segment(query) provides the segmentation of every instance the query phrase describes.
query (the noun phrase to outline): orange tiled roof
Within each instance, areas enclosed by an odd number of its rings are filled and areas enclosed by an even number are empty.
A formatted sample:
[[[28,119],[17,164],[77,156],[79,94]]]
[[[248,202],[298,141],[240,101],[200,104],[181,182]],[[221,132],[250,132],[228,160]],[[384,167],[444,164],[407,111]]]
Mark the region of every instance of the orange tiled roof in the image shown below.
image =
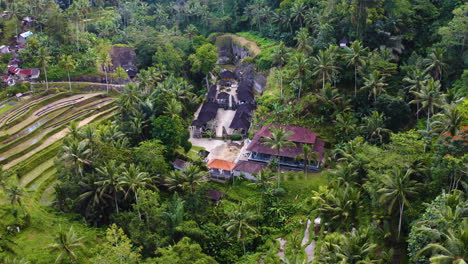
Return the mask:
[[[224,160],[217,159],[213,159],[208,163],[208,167],[211,168],[216,169],[220,169],[228,171],[232,171],[236,164],[235,163]]]

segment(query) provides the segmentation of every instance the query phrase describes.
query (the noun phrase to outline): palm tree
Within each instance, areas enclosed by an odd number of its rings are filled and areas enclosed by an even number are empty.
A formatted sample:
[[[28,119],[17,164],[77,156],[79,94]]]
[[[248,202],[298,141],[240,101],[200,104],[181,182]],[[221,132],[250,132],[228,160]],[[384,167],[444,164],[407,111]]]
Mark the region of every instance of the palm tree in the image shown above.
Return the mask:
[[[182,112],[182,105],[177,99],[173,98],[168,102],[167,101],[166,110],[165,109],[164,113],[172,117],[180,116],[180,115]]]
[[[289,56],[289,52],[284,43],[285,42],[282,42],[274,49],[272,57],[273,64],[278,66],[280,73],[280,94],[282,98],[283,96],[283,72],[282,70],[287,61]]]
[[[302,2],[294,2],[294,3],[290,10],[291,12],[291,17],[293,21],[298,22],[301,28],[303,27],[303,20],[305,13],[307,9],[306,5],[301,1]]]
[[[296,77],[299,81],[299,89],[298,98],[300,98],[302,88],[302,84],[305,79],[305,78],[310,72],[309,65],[310,67],[310,62],[308,58],[303,54],[301,53],[297,53],[292,56],[290,61],[288,65],[291,69],[292,76]]]
[[[198,31],[197,27],[192,24],[191,24],[187,26],[186,30],[185,30],[188,37],[192,43],[193,46],[193,38],[198,32]]]
[[[429,55],[430,56],[423,61],[427,64],[426,71],[431,71],[434,73],[434,77],[435,79],[440,81],[442,78],[443,71],[447,66],[447,65],[444,61],[444,56],[445,50],[442,48],[434,48]]]
[[[7,189],[7,196],[10,201],[10,202],[13,207],[17,204],[21,207],[20,208],[24,210],[22,203],[22,197],[26,196],[25,195],[24,191],[21,187],[17,186],[12,186],[12,187]]]
[[[416,98],[410,102],[410,104],[419,103],[423,106],[420,110],[425,109],[427,110],[427,132],[430,128],[430,118],[432,113],[434,113],[435,108],[441,108],[445,103],[445,95],[442,94],[440,90],[441,86],[440,81],[436,81],[432,78],[428,80],[426,85],[421,88],[423,89],[419,92],[414,91],[412,92]]]
[[[107,51],[103,51],[102,53],[101,51],[97,58],[98,64],[100,64],[105,73],[106,82],[106,86],[107,94],[109,94],[109,90],[108,73],[109,67],[112,66],[112,62],[111,57],[110,57],[108,52]]]
[[[138,204],[138,190],[144,188],[156,188],[153,184],[153,178],[146,172],[141,172],[139,167],[132,163],[129,167],[124,169],[119,184],[122,188],[126,189],[125,198],[131,191],[134,195],[135,201],[137,205],[137,209],[140,221],[141,219],[141,215]]]
[[[270,129],[271,137],[266,137],[263,139],[264,143],[264,145],[273,149],[277,151],[278,162],[280,158],[280,153],[283,149],[288,148],[293,148],[297,146],[293,142],[288,140],[288,138],[294,133],[290,131],[286,131],[285,128],[281,127],[273,127],[271,128]],[[279,175],[280,169],[278,165],[277,173],[278,183],[278,188],[280,185],[280,177]]]
[[[257,234],[258,231],[254,224],[258,218],[258,216],[255,212],[248,210],[244,204],[236,205],[234,209],[227,212],[229,221],[223,225],[226,229],[231,235],[235,235],[237,241],[242,241],[244,252],[244,256],[246,252],[245,245],[245,241],[249,233]]]
[[[49,249],[53,252],[58,252],[59,254],[56,259],[55,263],[60,263],[64,258],[68,256],[71,261],[73,262],[77,260],[77,254],[76,250],[81,249],[85,247],[83,243],[84,237],[79,237],[77,233],[73,229],[71,226],[68,232],[65,232],[62,228],[55,238],[55,242],[49,245]]]
[[[49,56],[49,52],[47,48],[45,47],[40,47],[38,50],[38,57],[40,66],[42,67],[45,75],[46,85],[46,89],[48,90],[49,88],[47,72],[47,66],[50,61],[52,58],[53,57]]]
[[[364,85],[361,89],[365,90],[369,90],[369,99],[372,95],[374,98],[374,102],[376,102],[377,98],[377,96],[385,92],[384,87],[388,85],[384,82],[385,77],[381,77],[379,72],[375,69],[368,77],[364,77],[365,83],[364,81]]]
[[[62,146],[62,154],[61,159],[67,163],[71,164],[71,167],[75,169],[76,175],[83,176],[83,169],[84,165],[88,165],[92,163],[90,159],[92,151],[89,147],[89,142],[86,140],[79,141],[75,140],[71,140],[68,144]]]
[[[419,251],[416,256],[419,257],[420,255],[429,251],[432,255],[429,260],[431,263],[438,264],[443,264],[447,263],[456,264],[460,264],[467,263],[468,259],[468,222],[464,221],[456,230],[450,229],[446,232],[443,233],[438,230],[432,229],[430,230],[438,237],[446,239],[441,243],[431,243]]]
[[[63,55],[60,60],[60,66],[67,71],[68,78],[69,82],[69,87],[71,93],[72,88],[71,86],[70,71],[74,70],[76,66],[76,62],[73,58],[72,55]]]
[[[321,89],[319,94],[317,94],[317,98],[332,110],[336,113],[337,112],[339,111],[338,106],[339,102],[343,99],[340,95],[340,91],[336,88],[332,88],[330,84],[328,83],[327,83],[324,88]],[[333,117],[334,116],[330,117],[333,118]]]
[[[123,169],[123,164],[117,165],[116,160],[111,160],[102,167],[96,168],[97,173],[102,177],[102,180],[96,182],[97,185],[100,186],[100,190],[101,196],[104,194],[113,195],[114,202],[116,211],[116,213],[119,213],[118,199],[117,196],[122,187],[119,184],[120,174]]]
[[[381,260],[381,256],[379,259],[369,259],[372,258],[377,247],[377,244],[371,242],[370,237],[370,233],[368,228],[362,228],[354,232],[350,232],[343,235],[341,240],[339,244],[335,244],[334,247],[337,256],[341,259],[341,263],[354,264],[375,263],[379,260]]]
[[[418,68],[416,68],[411,71],[409,75],[403,78],[403,81],[408,83],[407,89],[410,91],[420,92],[425,85],[426,85],[427,81],[429,78],[429,76],[425,70],[422,70]],[[420,104],[418,102],[417,105],[417,119],[419,119]]]
[[[296,159],[303,160],[304,162],[304,171],[307,175],[309,165],[311,161],[314,162],[318,162],[320,158],[320,157],[316,151],[315,153],[310,145],[303,144],[302,147],[302,151],[303,153],[297,156]]]
[[[354,83],[355,97],[357,94],[357,75],[358,69],[360,65],[364,64],[364,57],[367,51],[367,48],[363,47],[360,41],[359,40],[355,40],[350,46],[345,48],[345,57],[348,61],[348,65],[353,65],[354,67]]]
[[[184,170],[182,171],[175,170],[170,172],[170,173],[166,178],[167,185],[170,190],[178,189],[185,193],[188,189],[193,195],[196,186],[202,183],[207,175],[207,171],[202,171],[200,167],[191,163],[190,165],[186,166]]]
[[[337,135],[338,135],[343,138],[345,142],[349,140],[353,133],[355,133],[357,126],[357,120],[351,112],[344,112],[336,115],[336,120],[334,121],[336,125],[336,129]]]
[[[353,221],[356,216],[357,210],[360,205],[361,201],[360,199],[361,195],[359,188],[355,187],[347,182],[340,180],[332,182],[329,188],[322,190],[318,192],[314,191],[312,199],[319,202],[319,211],[326,219],[330,219],[340,227],[348,223]]]
[[[297,51],[298,51],[306,55],[311,53],[312,51],[311,43],[312,41],[307,28],[301,28],[300,30],[296,32],[296,35],[294,39],[297,43]]]
[[[460,109],[457,105],[446,105],[444,108],[444,112],[433,116],[437,118],[431,125],[434,129],[440,131],[441,134],[445,133],[449,133],[454,136],[457,135],[461,126],[463,119]]]
[[[385,117],[383,113],[380,113],[376,111],[373,111],[370,115],[363,118],[364,123],[360,128],[366,135],[367,140],[371,143],[382,143],[384,138],[384,135],[390,133],[390,130],[385,128]]]
[[[319,52],[316,56],[312,58],[312,62],[314,66],[315,72],[314,70],[313,75],[321,76],[322,82],[322,89],[326,88],[325,87],[325,82],[328,81],[332,81],[332,77],[337,71],[338,73],[338,67],[334,65],[334,59],[331,55],[328,50],[320,50]]]
[[[397,205],[399,212],[398,233],[398,238],[400,237],[402,222],[403,215],[405,206],[410,206],[410,199],[418,194],[417,189],[422,185],[409,177],[413,172],[412,168],[405,171],[397,167],[388,174],[383,175],[381,179],[380,178],[383,187],[377,191],[380,195],[379,201],[383,204],[388,206],[388,213],[391,214],[394,210]]]

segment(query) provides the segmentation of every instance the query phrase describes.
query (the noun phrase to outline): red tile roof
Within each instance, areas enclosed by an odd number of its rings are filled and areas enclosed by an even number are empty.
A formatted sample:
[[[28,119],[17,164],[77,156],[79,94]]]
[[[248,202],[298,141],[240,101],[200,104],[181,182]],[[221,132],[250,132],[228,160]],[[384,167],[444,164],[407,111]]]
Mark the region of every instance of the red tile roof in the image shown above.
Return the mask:
[[[208,167],[214,169],[221,169],[227,171],[232,171],[236,164],[235,163],[224,160],[217,159],[213,159],[208,163]]]
[[[248,173],[255,174],[259,173],[265,169],[266,165],[265,163],[256,162],[250,161],[239,161],[236,165],[233,170],[236,171]]]
[[[21,69],[19,73],[22,75],[31,76],[39,74],[39,70],[37,69],[23,69],[22,71]]]
[[[12,74],[18,74],[16,73],[20,72],[21,69],[16,67],[8,67],[8,72]]]
[[[262,127],[262,128],[258,133],[262,137],[271,137],[270,128],[275,127],[280,127],[285,128],[286,131],[290,131],[294,133],[289,137],[288,136],[288,140],[301,143],[307,143],[311,144],[315,143],[317,134],[305,128],[300,127],[283,125],[279,124],[270,124],[270,125]]]
[[[318,153],[321,159],[323,158],[324,142],[316,138],[316,134],[304,128],[291,126],[279,125],[272,124],[272,125],[262,127],[262,128],[253,138],[247,149],[248,151],[272,155],[277,156],[278,154],[277,150],[271,148],[264,145],[263,138],[266,137],[271,137],[271,133],[269,132],[269,128],[273,126],[284,127],[288,131],[292,131],[294,134],[287,138],[292,141],[296,142],[296,146],[291,148],[285,148],[280,151],[279,155],[283,157],[295,158],[299,155],[303,154],[303,152],[301,144],[314,144],[314,147],[313,151]]]
[[[1,78],[2,78],[4,82],[8,81],[9,77],[10,76],[1,76]]]

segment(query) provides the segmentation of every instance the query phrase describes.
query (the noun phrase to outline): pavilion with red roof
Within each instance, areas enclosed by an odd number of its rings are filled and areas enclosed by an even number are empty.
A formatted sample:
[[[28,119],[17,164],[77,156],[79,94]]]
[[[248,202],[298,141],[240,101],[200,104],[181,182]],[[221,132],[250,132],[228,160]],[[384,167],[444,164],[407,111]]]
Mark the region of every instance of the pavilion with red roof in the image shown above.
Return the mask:
[[[304,160],[298,159],[296,158],[303,153],[303,145],[309,145],[312,147],[312,151],[317,153],[319,157],[318,162],[310,162],[309,168],[313,170],[318,170],[323,157],[324,147],[325,143],[317,138],[317,134],[307,129],[302,127],[282,125],[280,124],[270,124],[270,125],[262,127],[260,131],[256,133],[248,147],[247,150],[251,152],[248,160],[252,161],[268,163],[274,156],[279,156],[279,163],[281,167],[300,168],[304,168]],[[271,134],[270,130],[275,127],[282,128],[292,133],[288,138],[288,140],[294,142],[295,146],[280,150],[279,155],[277,150],[269,147],[264,144],[264,138],[270,138]]]

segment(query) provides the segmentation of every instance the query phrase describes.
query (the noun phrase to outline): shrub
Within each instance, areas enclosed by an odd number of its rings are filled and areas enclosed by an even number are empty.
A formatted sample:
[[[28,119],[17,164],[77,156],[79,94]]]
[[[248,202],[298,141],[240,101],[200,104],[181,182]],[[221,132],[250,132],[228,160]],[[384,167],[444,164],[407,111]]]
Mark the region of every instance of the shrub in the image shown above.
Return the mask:
[[[239,135],[233,134],[235,135],[230,135],[230,139],[236,141],[236,140],[240,140],[243,138],[241,137],[243,136]]]

